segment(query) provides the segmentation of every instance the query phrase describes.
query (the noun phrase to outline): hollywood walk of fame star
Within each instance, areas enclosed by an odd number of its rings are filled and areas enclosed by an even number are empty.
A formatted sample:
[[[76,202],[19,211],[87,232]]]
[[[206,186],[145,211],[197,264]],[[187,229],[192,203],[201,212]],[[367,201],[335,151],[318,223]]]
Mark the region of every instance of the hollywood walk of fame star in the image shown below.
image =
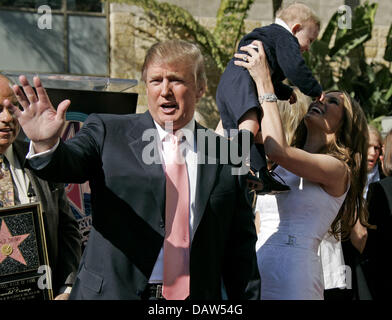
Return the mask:
[[[20,251],[18,247],[30,234],[26,234],[22,235],[12,236],[4,220],[2,220],[0,231],[0,264],[8,257],[9,257],[25,265],[27,265],[23,256]]]

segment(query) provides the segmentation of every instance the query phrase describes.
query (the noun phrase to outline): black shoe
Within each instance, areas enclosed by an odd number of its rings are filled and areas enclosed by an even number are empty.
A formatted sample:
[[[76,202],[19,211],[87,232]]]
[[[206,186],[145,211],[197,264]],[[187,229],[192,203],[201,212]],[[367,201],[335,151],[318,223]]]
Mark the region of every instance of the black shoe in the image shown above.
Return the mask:
[[[260,178],[259,178],[251,173],[249,173],[247,179],[249,188],[254,191],[255,191],[257,195],[276,194],[289,191],[290,187],[274,179],[273,175],[277,175],[273,171],[269,171],[265,169],[261,169],[259,172]]]

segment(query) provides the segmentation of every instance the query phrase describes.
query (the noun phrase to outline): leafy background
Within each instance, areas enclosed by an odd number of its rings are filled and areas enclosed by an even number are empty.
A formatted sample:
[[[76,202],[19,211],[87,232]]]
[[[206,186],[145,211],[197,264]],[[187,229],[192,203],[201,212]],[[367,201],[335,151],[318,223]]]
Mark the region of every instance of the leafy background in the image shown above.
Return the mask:
[[[346,12],[335,12],[323,32],[312,46],[310,51],[304,54],[305,61],[325,90],[332,89],[344,90],[359,101],[369,121],[380,128],[382,116],[392,115],[391,105],[392,99],[392,77],[391,73],[392,49],[392,23],[389,29],[384,57],[387,64],[375,62],[366,62],[363,44],[371,38],[378,4],[366,2],[354,9],[350,28],[339,28],[339,23]],[[160,30],[154,36],[158,40],[177,38],[185,39],[197,43],[201,48],[206,59],[208,82],[208,91],[201,103],[202,107],[198,109],[205,121],[205,125],[214,129],[219,119],[219,114],[216,107],[215,100],[216,89],[221,75],[227,63],[234,53],[239,41],[245,33],[245,20],[254,0],[221,0],[216,17],[216,25],[212,28],[205,27],[186,10],[176,5],[154,0],[107,0],[113,3],[121,3],[139,6],[144,11],[150,25]],[[278,8],[282,5],[282,1],[272,0],[274,16]],[[148,36],[148,30],[139,30]]]

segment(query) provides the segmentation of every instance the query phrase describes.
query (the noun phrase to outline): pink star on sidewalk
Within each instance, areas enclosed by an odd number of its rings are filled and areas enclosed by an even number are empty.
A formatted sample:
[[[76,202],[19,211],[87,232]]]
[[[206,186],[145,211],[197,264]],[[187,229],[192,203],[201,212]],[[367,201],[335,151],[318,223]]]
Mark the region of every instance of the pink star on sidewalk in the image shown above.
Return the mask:
[[[27,265],[18,247],[30,234],[19,235],[17,236],[12,236],[4,220],[2,220],[0,231],[0,264],[8,257],[9,257],[25,265]]]

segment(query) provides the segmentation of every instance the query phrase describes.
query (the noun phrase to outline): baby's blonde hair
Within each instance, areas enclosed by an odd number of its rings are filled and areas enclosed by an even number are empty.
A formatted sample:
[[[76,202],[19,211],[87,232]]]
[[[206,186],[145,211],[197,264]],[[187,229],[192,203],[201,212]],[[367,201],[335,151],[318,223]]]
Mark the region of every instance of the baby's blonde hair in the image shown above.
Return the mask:
[[[278,10],[276,14],[276,17],[282,20],[291,27],[295,23],[299,23],[304,24],[311,23],[315,25],[320,29],[321,22],[313,10],[304,4],[299,2],[294,2]]]

